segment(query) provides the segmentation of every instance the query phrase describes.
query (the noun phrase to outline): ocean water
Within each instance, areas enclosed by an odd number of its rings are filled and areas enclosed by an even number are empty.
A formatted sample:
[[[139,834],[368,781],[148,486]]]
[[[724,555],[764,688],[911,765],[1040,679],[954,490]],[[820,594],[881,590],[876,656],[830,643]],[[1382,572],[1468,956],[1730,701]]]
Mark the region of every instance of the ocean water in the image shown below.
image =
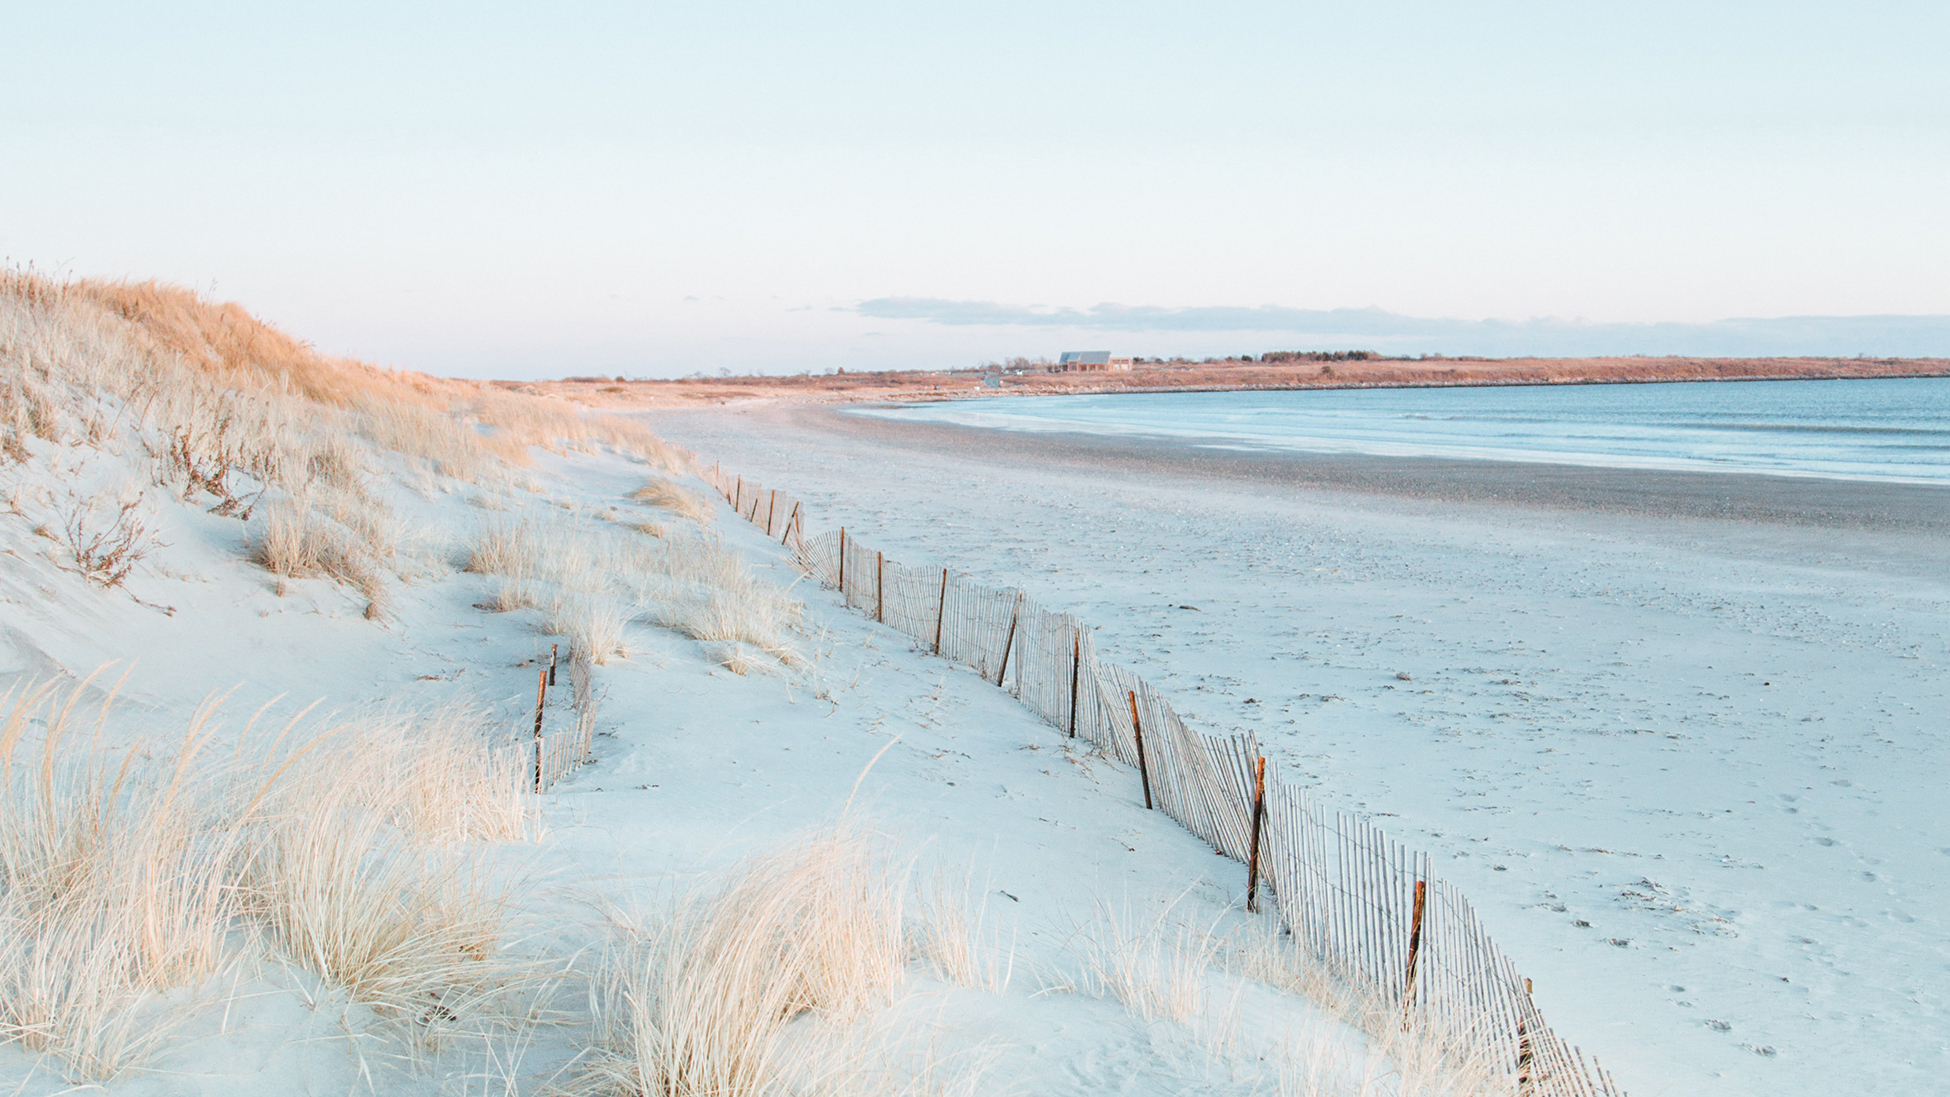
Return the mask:
[[[855,413],[1011,431],[1063,432],[1174,440],[1179,443],[1237,450],[1436,457],[1636,468],[1722,471],[1950,485],[1950,378],[1133,394],[1003,398],[855,408]]]

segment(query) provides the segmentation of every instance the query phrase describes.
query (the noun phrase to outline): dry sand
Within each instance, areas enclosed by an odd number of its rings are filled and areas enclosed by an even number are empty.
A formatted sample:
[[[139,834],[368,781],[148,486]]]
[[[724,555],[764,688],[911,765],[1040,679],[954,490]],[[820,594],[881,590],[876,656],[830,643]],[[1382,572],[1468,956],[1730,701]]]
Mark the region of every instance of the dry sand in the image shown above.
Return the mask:
[[[990,582],[1013,583],[1100,626],[1100,650],[1146,675],[1203,727],[1254,729],[1286,773],[1425,849],[1472,897],[1562,1033],[1600,1054],[1633,1094],[1931,1092],[1950,1065],[1949,825],[1941,806],[1950,692],[1950,491],[1930,487],[1476,462],[1244,454],[1142,442],[1007,434],[869,419],[799,405],[755,404],[648,416],[666,436],[806,500],[816,530],[840,524],[907,563],[950,563]]]

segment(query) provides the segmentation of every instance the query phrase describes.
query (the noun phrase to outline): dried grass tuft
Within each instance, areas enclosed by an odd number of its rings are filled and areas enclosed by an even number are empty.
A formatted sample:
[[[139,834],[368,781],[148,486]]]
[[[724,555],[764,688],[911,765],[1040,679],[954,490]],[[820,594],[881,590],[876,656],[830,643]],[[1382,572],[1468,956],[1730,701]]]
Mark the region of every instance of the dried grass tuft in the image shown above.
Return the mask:
[[[681,896],[664,916],[625,933],[599,977],[592,1006],[597,1022],[597,1047],[578,1075],[578,1091],[595,1094],[657,1094],[672,1097],[786,1092],[807,1061],[784,1044],[787,1026],[803,1013],[841,1022],[887,1001],[905,975],[904,869],[858,835],[837,830],[741,864],[718,882]]]
[[[987,895],[974,899],[972,868],[969,874],[958,880],[939,875],[926,883],[919,893],[919,914],[910,931],[915,954],[947,980],[967,988],[999,995],[1005,993],[1013,977],[1015,954],[1012,940],[1005,946],[990,923]]]
[[[606,665],[610,658],[630,654],[625,639],[625,629],[632,615],[611,599],[600,595],[570,594],[556,597],[549,604],[543,618],[543,631],[568,638],[571,655],[584,657],[598,665]]]
[[[475,1022],[528,977],[502,950],[509,896],[490,876],[477,840],[516,840],[533,828],[533,808],[519,755],[484,741],[478,724],[463,716],[376,715],[335,722],[300,746],[295,726],[270,742],[248,729],[231,752],[211,751],[217,702],[202,705],[175,749],[151,753],[143,736],[122,750],[108,746],[106,700],[91,734],[81,736],[76,712],[88,681],[59,698],[52,683],[0,694],[0,1038],[60,1056],[74,1075],[108,1080],[140,1064],[189,1015],[179,994],[166,1009],[161,995],[208,986],[264,940],[419,1036]]]
[[[1148,914],[1098,901],[1094,921],[1073,940],[1073,950],[1081,964],[1083,992],[1116,999],[1141,1020],[1189,1021],[1204,1009],[1207,990],[1207,974],[1221,946],[1211,932],[1185,923],[1173,917],[1177,904],[1165,904]]]
[[[294,961],[347,990],[351,998],[415,1029],[438,1029],[504,992],[516,969],[499,958],[510,903],[476,856],[414,846],[375,813],[315,787],[304,808],[275,815],[268,822],[247,876],[252,907],[278,948]]]
[[[706,498],[667,479],[654,477],[630,493],[629,498],[638,502],[667,510],[678,516],[700,524],[709,523],[715,516],[715,510]]]
[[[143,1013],[144,1002],[165,991],[197,985],[217,975],[226,962],[225,932],[237,908],[229,879],[240,849],[233,836],[206,836],[198,811],[206,790],[196,762],[209,737],[207,708],[194,719],[172,758],[150,762],[133,749],[119,755],[101,748],[98,735],[77,744],[75,711],[88,684],[84,682],[61,701],[53,683],[23,686],[0,696],[6,713],[0,737],[0,1035],[61,1056],[81,1075],[110,1079],[137,1064],[169,1036],[172,1017]],[[46,727],[38,743],[29,743],[31,724]]]

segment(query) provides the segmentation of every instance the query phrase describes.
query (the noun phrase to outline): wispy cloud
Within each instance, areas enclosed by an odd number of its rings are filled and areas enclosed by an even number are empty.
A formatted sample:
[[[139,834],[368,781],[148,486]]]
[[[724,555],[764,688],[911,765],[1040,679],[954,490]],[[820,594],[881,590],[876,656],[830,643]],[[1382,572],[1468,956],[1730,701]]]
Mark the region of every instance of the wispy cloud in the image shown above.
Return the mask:
[[[865,317],[952,326],[1015,327],[1142,335],[1153,333],[1219,333],[1341,342],[1359,340],[1382,351],[1462,354],[1615,354],[1620,353],[1738,355],[1764,354],[1950,356],[1950,315],[1831,316],[1731,319],[1699,323],[1592,323],[1552,318],[1477,321],[1406,316],[1374,308],[1317,310],[1270,306],[1249,307],[1215,306],[1171,307],[1100,304],[1085,308],[1004,305],[992,302],[894,297],[863,301],[853,310]]]

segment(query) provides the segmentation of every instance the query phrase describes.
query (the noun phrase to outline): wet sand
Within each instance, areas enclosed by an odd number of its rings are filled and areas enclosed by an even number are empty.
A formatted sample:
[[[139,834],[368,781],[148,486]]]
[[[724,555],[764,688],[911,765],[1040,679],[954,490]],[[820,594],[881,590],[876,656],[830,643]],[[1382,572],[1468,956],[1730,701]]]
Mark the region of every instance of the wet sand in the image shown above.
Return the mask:
[[[850,435],[888,448],[962,454],[992,463],[1105,470],[1113,467],[1134,473],[1397,496],[1440,502],[1485,503],[1649,516],[1708,518],[1799,526],[1950,534],[1950,488],[1757,474],[1627,469],[1500,461],[1261,452],[1206,447],[1177,438],[1108,438],[1092,434],[1011,432],[853,414],[828,406],[784,405],[775,410],[799,427]]]

